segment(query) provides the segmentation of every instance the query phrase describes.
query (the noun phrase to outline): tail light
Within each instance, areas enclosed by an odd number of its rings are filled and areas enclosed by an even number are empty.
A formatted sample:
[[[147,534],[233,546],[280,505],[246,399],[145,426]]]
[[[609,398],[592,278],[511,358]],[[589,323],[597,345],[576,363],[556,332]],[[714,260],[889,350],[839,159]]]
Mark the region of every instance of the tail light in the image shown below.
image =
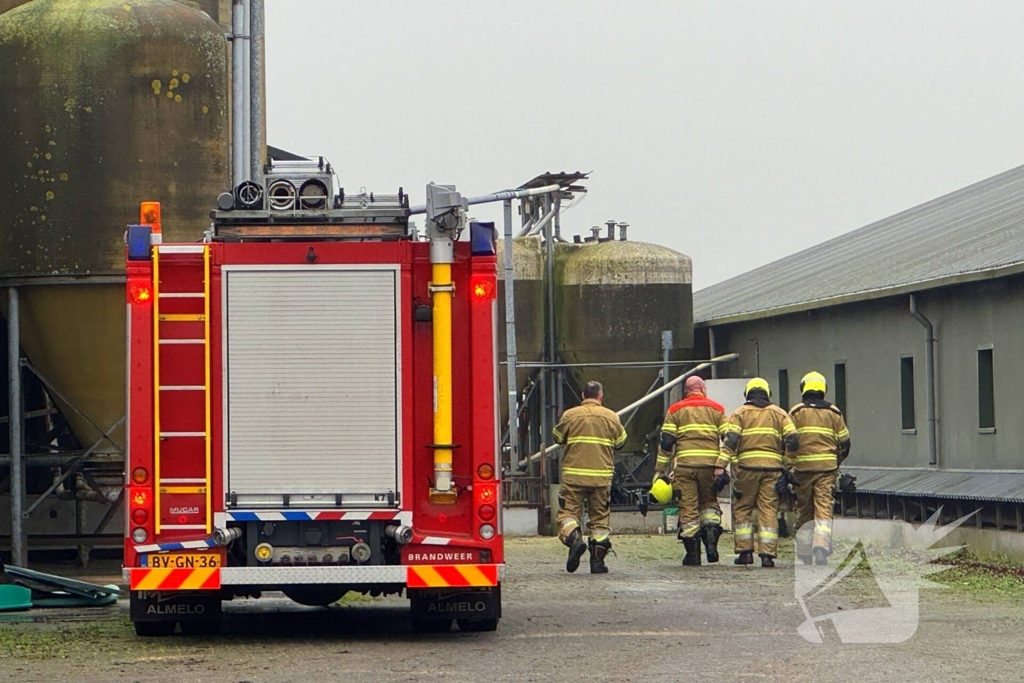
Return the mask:
[[[137,508],[132,511],[131,517],[133,522],[138,525],[142,525],[146,524],[149,518],[149,515],[147,510],[141,508]]]
[[[485,521],[490,521],[494,518],[495,514],[495,510],[492,505],[486,504],[488,505],[482,505],[478,510],[478,514],[481,519]]]
[[[135,484],[145,484],[148,479],[148,474],[147,470],[141,467],[136,467],[132,472],[132,479]]]
[[[494,275],[480,274],[471,275],[470,288],[470,293],[474,300],[481,301],[486,301],[493,300],[496,296],[496,278]]]
[[[131,282],[128,287],[128,299],[129,303],[137,305],[142,305],[151,304],[153,297],[153,291],[150,282]]]
[[[489,480],[493,478],[494,474],[494,468],[490,463],[485,463],[478,466],[477,474],[479,478],[485,480]]]

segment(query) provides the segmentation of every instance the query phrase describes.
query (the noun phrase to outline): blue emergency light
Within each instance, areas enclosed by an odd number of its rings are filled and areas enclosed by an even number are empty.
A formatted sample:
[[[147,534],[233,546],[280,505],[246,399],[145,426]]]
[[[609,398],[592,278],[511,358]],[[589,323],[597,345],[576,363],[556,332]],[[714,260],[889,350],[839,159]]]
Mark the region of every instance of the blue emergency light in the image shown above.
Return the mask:
[[[127,232],[127,258],[131,261],[138,261],[151,260],[151,234],[152,230],[151,226],[145,225],[129,225]]]
[[[496,230],[493,222],[472,221],[470,224],[470,237],[472,256],[490,256],[496,254]]]

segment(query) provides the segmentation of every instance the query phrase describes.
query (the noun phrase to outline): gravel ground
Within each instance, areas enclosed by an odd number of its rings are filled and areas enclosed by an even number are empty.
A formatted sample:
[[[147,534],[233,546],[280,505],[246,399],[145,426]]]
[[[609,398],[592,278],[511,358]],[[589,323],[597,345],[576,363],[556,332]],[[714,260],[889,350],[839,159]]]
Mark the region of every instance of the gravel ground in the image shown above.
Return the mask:
[[[224,634],[214,638],[139,639],[133,635],[125,604],[92,610],[38,611],[0,616],[0,681],[212,681],[249,682],[342,680],[407,681],[665,681],[733,679],[786,679],[792,681],[1019,681],[1024,660],[1024,585],[1019,578],[966,570],[947,572],[943,579],[951,588],[922,591],[918,632],[904,644],[846,645],[826,629],[825,644],[809,644],[796,633],[805,616],[795,599],[791,545],[784,546],[779,567],[773,570],[734,567],[727,553],[720,564],[689,569],[679,566],[680,547],[671,537],[617,537],[617,557],[611,557],[609,575],[565,574],[563,549],[554,539],[513,539],[508,542],[508,577],[503,589],[504,617],[497,632],[413,636],[404,599],[353,600],[327,609],[305,609],[281,597],[226,603]],[[886,603],[873,583],[854,576],[844,592],[831,591],[811,609],[816,614]]]

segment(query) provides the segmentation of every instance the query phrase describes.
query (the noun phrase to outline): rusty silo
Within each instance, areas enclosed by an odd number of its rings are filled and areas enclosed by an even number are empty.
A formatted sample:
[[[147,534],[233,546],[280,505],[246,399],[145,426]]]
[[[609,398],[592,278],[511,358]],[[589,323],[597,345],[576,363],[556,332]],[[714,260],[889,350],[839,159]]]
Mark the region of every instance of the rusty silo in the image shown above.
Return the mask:
[[[161,201],[166,240],[200,240],[217,193],[228,186],[226,50],[223,29],[195,4],[169,0],[34,0],[0,15],[0,128],[0,180],[0,286],[18,286],[21,305],[21,344],[28,358],[81,413],[61,406],[80,441],[88,446],[101,435],[89,422],[108,427],[124,415],[124,352],[123,227],[136,219],[141,200]],[[113,440],[123,444],[123,430],[116,431]]]
[[[570,364],[658,361],[662,358],[662,331],[671,330],[673,334],[672,360],[688,359],[693,345],[692,270],[690,257],[662,246],[620,239],[580,244],[559,244],[556,253],[555,329],[557,349],[563,361]],[[579,386],[589,380],[601,381],[605,386],[605,405],[615,411],[642,397],[659,376],[656,368],[583,367],[571,367],[572,376]],[[630,426],[630,438],[625,449],[636,451],[642,450],[644,434],[660,425],[661,401],[651,401],[640,409]]]

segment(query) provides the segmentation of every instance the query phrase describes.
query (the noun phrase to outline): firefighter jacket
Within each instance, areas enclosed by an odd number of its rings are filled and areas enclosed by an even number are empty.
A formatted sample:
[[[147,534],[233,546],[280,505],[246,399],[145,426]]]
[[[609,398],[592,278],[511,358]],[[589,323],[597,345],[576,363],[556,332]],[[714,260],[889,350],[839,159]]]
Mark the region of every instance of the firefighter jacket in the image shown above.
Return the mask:
[[[800,438],[800,444],[795,456],[790,457],[790,462],[796,471],[817,472],[835,471],[849,453],[851,444],[849,431],[839,408],[826,401],[812,399],[800,403],[793,407],[790,413]]]
[[[745,469],[782,470],[784,466],[783,451],[795,452],[799,445],[799,437],[790,415],[784,410],[773,404],[765,402],[760,406],[749,401],[737,409],[728,420],[717,466],[724,468],[734,463]]]
[[[616,414],[593,399],[586,399],[580,406],[567,410],[553,432],[554,442],[565,446],[561,474],[562,482],[569,485],[590,486],[609,486],[614,473],[613,450],[623,447],[628,435]]]
[[[714,467],[720,455],[720,439],[725,430],[726,423],[725,408],[718,403],[703,396],[694,395],[674,404],[668,409],[661,432],[660,446],[655,470],[659,475],[666,470],[674,455],[676,462],[675,467]]]

